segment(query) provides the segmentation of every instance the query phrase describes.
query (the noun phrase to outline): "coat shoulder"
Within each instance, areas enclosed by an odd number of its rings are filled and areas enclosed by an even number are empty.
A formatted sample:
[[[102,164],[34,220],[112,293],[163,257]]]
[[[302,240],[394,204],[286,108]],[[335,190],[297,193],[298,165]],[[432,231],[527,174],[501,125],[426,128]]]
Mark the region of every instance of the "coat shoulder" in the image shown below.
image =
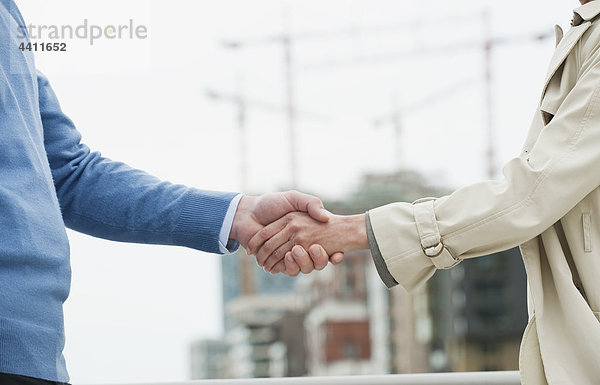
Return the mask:
[[[596,17],[592,22],[589,28],[586,32],[582,38],[580,42],[580,56],[582,63],[593,56],[598,56],[597,52],[600,47],[600,17]]]

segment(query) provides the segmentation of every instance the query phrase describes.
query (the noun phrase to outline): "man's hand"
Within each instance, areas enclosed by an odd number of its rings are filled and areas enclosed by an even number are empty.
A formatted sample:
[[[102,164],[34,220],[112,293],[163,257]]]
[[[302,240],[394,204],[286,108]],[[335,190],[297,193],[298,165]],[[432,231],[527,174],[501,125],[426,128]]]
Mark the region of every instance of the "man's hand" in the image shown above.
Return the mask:
[[[287,214],[298,211],[307,213],[314,219],[323,223],[328,222],[331,215],[323,206],[321,200],[315,197],[295,191],[289,191],[282,193],[274,193],[257,196],[243,196],[240,201],[233,222],[230,238],[236,240],[252,254],[256,253],[256,249],[249,246],[250,239],[262,230],[267,225],[281,218]],[[305,267],[311,262],[314,268],[321,268],[327,265],[329,258],[322,248],[318,247],[311,250],[319,250],[320,254],[312,254],[310,259],[304,250],[304,256],[299,259]],[[270,271],[273,273],[285,271],[284,254],[280,254],[280,262],[276,268],[271,267]],[[332,260],[339,261],[343,259],[343,254],[332,254]],[[259,265],[264,266],[258,259]]]
[[[264,267],[266,271],[270,272],[284,260],[286,271],[289,275],[296,275],[300,271],[305,273],[313,270],[306,262],[306,254],[304,250],[308,250],[315,254],[319,254],[319,250],[313,245],[321,245],[320,249],[325,254],[334,254],[361,249],[369,248],[366,230],[365,215],[342,216],[332,215],[330,220],[326,222],[320,222],[316,221],[306,214],[294,212],[268,225],[249,240],[249,247],[255,251],[258,263]],[[334,258],[334,262],[341,261]]]

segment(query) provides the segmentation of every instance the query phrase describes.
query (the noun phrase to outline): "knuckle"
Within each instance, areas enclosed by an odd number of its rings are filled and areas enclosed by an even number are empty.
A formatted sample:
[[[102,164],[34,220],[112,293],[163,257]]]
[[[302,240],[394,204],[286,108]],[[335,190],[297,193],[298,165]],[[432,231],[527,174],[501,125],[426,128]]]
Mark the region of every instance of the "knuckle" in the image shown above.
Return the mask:
[[[275,262],[276,262],[281,259],[281,251],[282,250],[278,249],[271,254],[270,259],[271,259]]]
[[[259,232],[258,236],[260,240],[264,241],[268,239],[269,237],[269,231],[266,227],[262,229]]]
[[[264,248],[264,245],[258,253],[257,257],[262,261],[263,265],[268,259],[271,253],[271,252]]]
[[[265,269],[270,270],[274,268],[281,258],[280,257],[280,253],[277,249],[269,257],[265,262]]]
[[[306,240],[306,236],[302,234],[297,234],[294,239],[298,244],[302,245],[306,244],[307,238]]]
[[[294,231],[290,234],[290,242],[291,240],[293,244],[297,244],[299,243],[299,239],[302,237],[301,234],[298,233],[300,232]]]
[[[273,251],[273,245],[270,243],[268,242],[264,244],[261,249],[261,253],[266,256],[270,255]]]

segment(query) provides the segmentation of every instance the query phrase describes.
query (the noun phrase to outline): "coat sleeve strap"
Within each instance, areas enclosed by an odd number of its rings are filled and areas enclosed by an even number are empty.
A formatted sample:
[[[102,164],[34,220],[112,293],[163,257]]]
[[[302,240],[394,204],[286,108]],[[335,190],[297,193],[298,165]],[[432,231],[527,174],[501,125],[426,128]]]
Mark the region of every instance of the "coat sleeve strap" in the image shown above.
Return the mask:
[[[434,203],[435,199],[431,198],[424,198],[413,203],[413,211],[416,225],[424,254],[429,257],[434,265],[439,269],[448,269],[453,267],[460,263],[461,259],[455,258],[449,250],[444,246],[438,225],[434,209]]]

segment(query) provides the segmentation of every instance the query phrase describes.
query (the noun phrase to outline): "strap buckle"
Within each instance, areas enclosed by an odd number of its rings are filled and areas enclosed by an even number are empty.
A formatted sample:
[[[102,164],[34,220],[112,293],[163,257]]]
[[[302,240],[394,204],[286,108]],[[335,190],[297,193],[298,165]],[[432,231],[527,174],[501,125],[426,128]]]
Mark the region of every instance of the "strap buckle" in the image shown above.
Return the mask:
[[[448,269],[455,266],[463,260],[455,257],[443,243],[435,214],[434,208],[435,198],[424,198],[413,202],[413,210],[415,221],[420,239],[422,249],[425,255],[431,259],[433,264],[439,269]]]

